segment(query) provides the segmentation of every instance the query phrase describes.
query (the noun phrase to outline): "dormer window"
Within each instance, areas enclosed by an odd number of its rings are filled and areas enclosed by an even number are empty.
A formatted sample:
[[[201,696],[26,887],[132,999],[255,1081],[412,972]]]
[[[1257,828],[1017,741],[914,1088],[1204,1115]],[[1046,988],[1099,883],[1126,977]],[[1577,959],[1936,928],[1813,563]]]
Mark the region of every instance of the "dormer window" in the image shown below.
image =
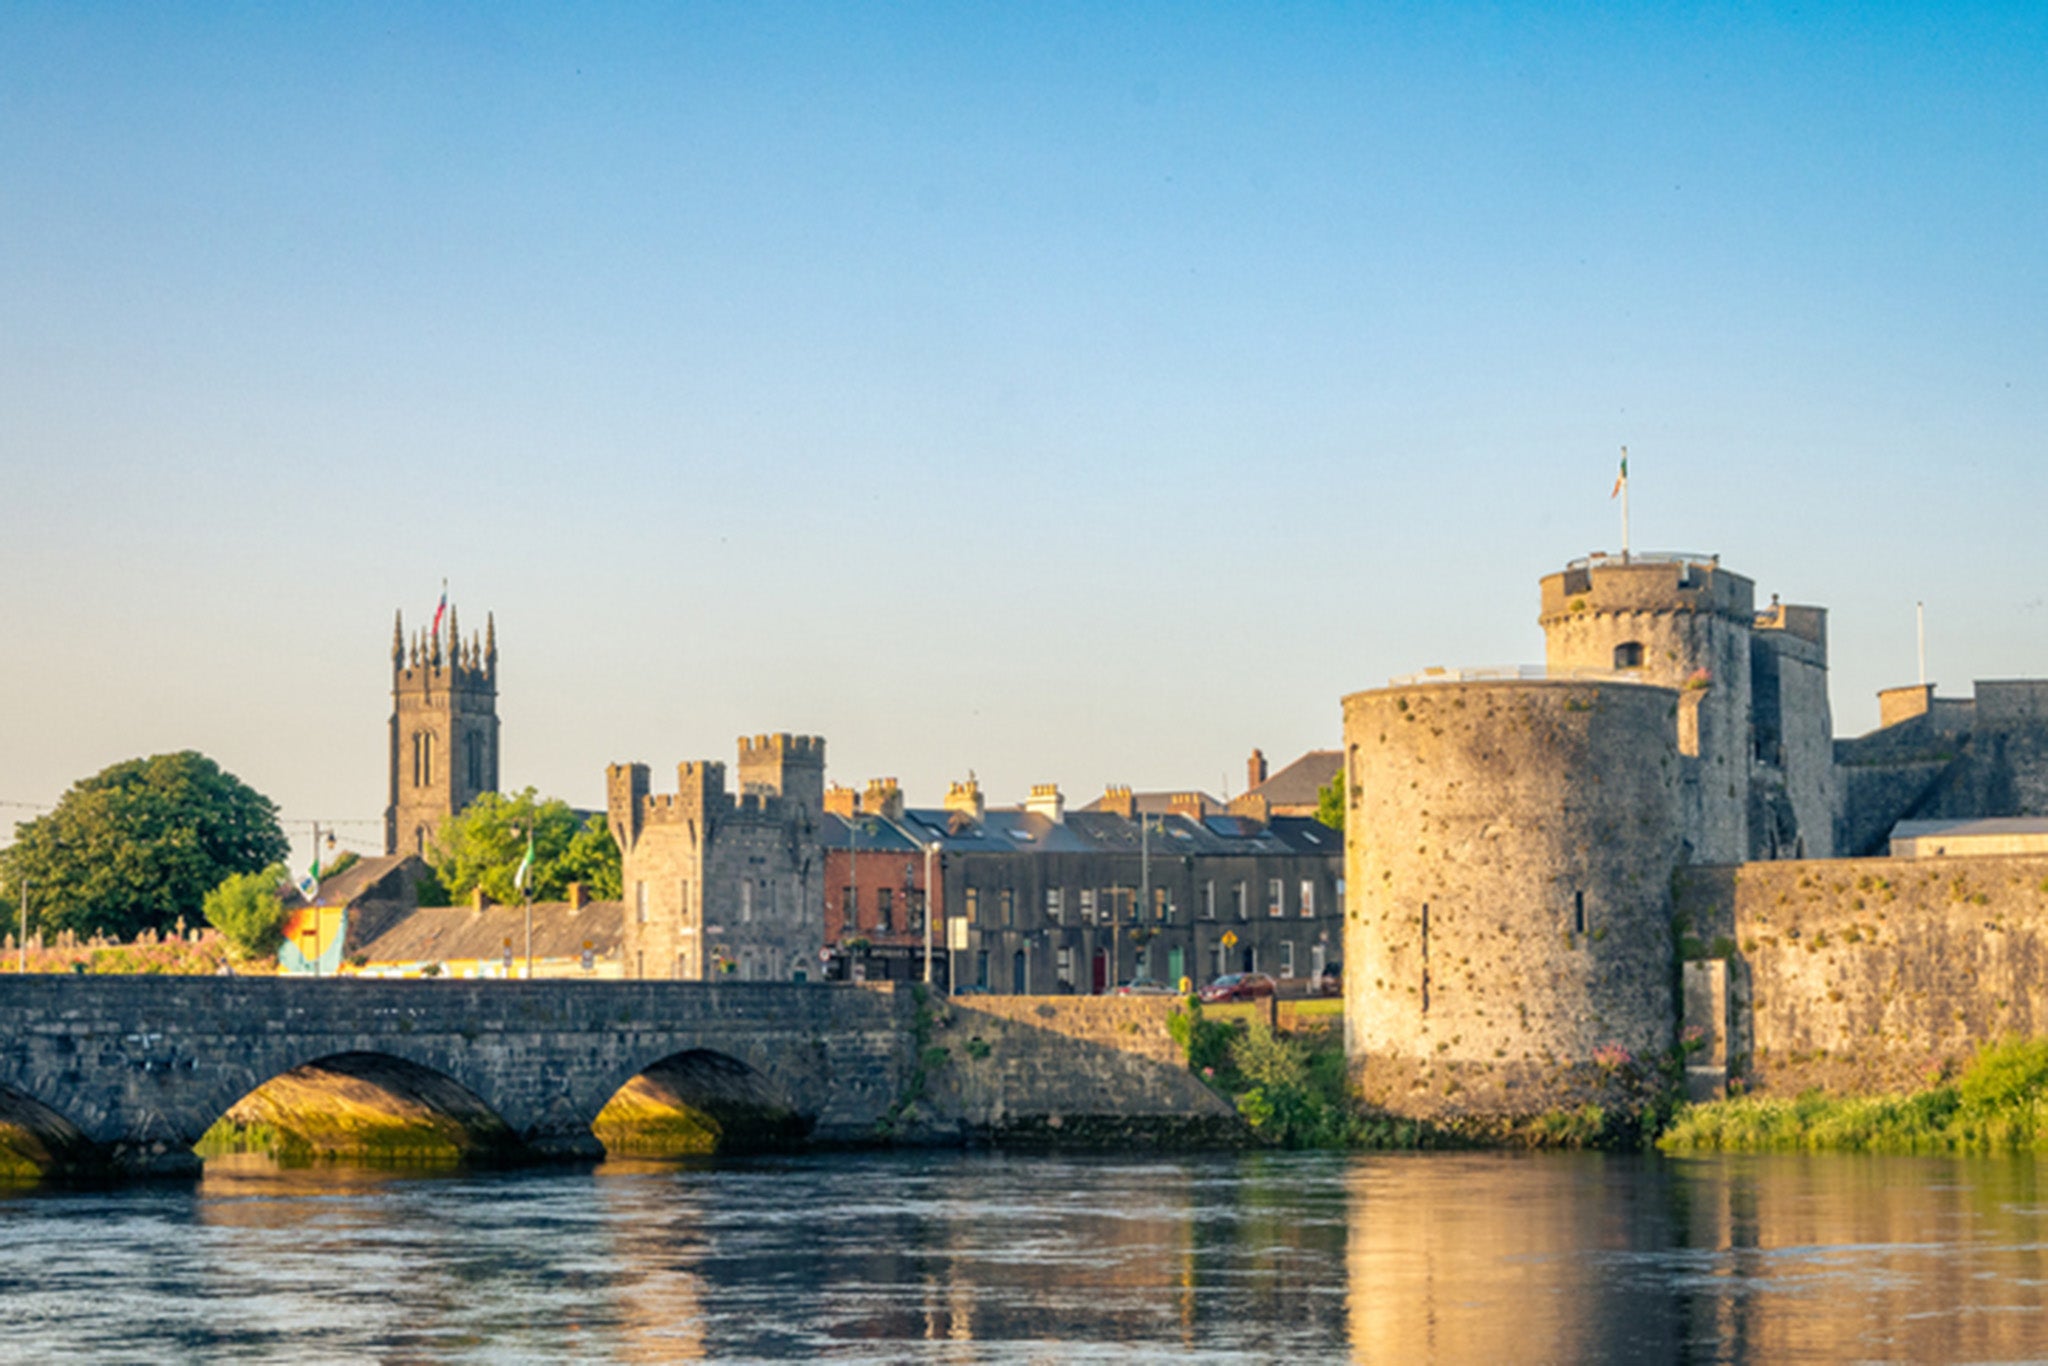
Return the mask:
[[[1618,670],[1640,668],[1643,663],[1643,645],[1639,642],[1630,641],[1619,644],[1615,647],[1613,656],[1614,668]]]

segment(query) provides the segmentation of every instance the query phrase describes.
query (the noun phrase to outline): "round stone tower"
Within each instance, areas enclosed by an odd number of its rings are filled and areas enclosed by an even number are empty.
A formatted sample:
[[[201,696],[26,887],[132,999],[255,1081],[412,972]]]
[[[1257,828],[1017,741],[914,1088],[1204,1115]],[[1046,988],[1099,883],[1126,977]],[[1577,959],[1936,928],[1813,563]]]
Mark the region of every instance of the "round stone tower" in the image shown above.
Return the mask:
[[[1346,1049],[1368,1102],[1394,1113],[1427,1118],[1516,1118],[1608,1096],[1623,1060],[1648,1061],[1671,1045],[1674,1034],[1669,880],[1682,851],[1682,762],[1676,746],[1677,690],[1627,681],[1469,678],[1449,673],[1441,679],[1358,693],[1344,699],[1347,769],[1345,1003]]]
[[[1689,857],[1698,863],[1736,863],[1751,857],[1750,795],[1753,581],[1719,567],[1718,557],[1651,553],[1626,557],[1592,556],[1542,579],[1540,621],[1546,636],[1546,663],[1552,676],[1621,673],[1679,691],[1679,752],[1696,760],[1686,796]]]

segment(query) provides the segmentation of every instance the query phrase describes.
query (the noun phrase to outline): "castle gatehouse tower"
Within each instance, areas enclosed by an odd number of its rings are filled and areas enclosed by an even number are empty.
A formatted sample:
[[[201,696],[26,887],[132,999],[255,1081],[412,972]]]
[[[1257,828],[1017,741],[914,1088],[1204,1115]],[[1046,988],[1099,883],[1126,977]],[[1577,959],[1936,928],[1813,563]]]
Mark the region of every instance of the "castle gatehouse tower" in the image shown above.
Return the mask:
[[[389,730],[389,798],[385,821],[385,852],[427,855],[442,824],[482,794],[499,788],[499,724],[496,712],[496,651],[494,621],[488,614],[485,633],[466,642],[460,637],[455,609],[450,606],[445,629],[429,628],[406,641],[401,617],[395,620],[392,648],[393,706]]]
[[[1552,676],[1621,674],[1679,692],[1678,743],[1680,753],[1697,761],[1688,795],[1687,827],[1691,862],[1732,863],[1751,858],[1750,804],[1753,581],[1722,568],[1715,556],[1639,554],[1631,556],[1590,556],[1542,579],[1540,622],[1545,634],[1547,668]]]
[[[1602,1098],[1626,1062],[1652,1062],[1674,1039],[1670,879],[1684,840],[1684,768],[1677,744],[1678,690],[1648,682],[1441,672],[1344,699],[1347,778],[1346,875],[1353,912],[1345,926],[1346,1051],[1367,1102],[1392,1113],[1432,1119],[1521,1117]]]

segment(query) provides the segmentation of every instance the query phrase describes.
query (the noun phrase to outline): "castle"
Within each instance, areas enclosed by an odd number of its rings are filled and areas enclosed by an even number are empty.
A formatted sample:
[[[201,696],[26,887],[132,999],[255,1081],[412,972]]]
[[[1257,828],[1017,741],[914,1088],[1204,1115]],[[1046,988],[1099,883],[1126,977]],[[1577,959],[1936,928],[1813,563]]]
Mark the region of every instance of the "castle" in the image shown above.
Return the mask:
[[[823,873],[819,834],[824,798],[825,744],[818,737],[777,734],[741,738],[738,743],[738,794],[727,792],[725,765],[710,760],[680,763],[675,794],[651,794],[646,764],[614,764],[607,768],[607,819],[622,856],[622,883],[626,899],[623,945],[627,977],[704,980],[726,972],[744,979],[805,980],[818,970],[823,938]]]
[[[1925,687],[1886,692],[1880,731],[1853,741],[1831,738],[1825,609],[1779,603],[1756,611],[1753,582],[1705,555],[1592,556],[1541,579],[1542,669],[1426,672],[1344,698],[1347,876],[1354,911],[1345,930],[1347,1051],[1367,1099],[1391,1111],[1425,1116],[1524,1115],[1598,1098],[1622,1061],[1661,1056],[1685,1025],[1738,1075],[1762,1048],[1729,1011],[1796,1012],[1809,1002],[1768,994],[1741,942],[1762,955],[1783,941],[1745,938],[1738,889],[1757,868],[1838,869],[1878,849],[1896,822],[1911,815],[2002,816],[2048,812],[2048,683],[1980,683],[1974,703],[1946,703]],[[1686,973],[1674,971],[1691,923],[1673,919],[1679,900],[1694,918],[1730,929],[1718,954],[1691,938]],[[1723,869],[1727,897],[1692,892],[1699,869]],[[1821,990],[1829,1007],[1848,1000],[1846,969]]]

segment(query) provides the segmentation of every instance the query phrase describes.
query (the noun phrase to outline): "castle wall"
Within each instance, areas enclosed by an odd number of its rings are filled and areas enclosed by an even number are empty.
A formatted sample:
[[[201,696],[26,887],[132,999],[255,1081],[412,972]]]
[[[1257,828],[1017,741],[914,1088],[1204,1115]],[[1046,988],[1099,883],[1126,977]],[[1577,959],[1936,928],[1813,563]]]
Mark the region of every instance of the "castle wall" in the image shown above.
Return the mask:
[[[2005,1034],[2048,1034],[2048,855],[1908,860],[1881,858],[1766,863],[1681,870],[1674,880],[1676,917],[1689,953],[1728,957],[1729,1072],[1753,1090],[1790,1096],[1812,1087],[1840,1093],[1914,1089],[1927,1083],[1930,1072]]]
[[[1752,640],[1752,736],[1755,750],[1754,785],[1782,798],[1782,819],[1760,828],[1752,813],[1751,857],[1830,857],[1836,852],[1835,833],[1841,798],[1835,767],[1823,614],[1819,609],[1782,606],[1760,618]]]
[[[1344,963],[1347,1052],[1368,1101],[1394,1112],[1432,1117],[1523,1115],[1599,1097],[1607,1076],[1595,1055],[1651,1058],[1674,1037],[1668,879],[1682,846],[1682,765],[1676,742],[1678,695],[1670,689],[1623,682],[1518,681],[1406,686],[1356,694],[1344,699],[1349,795],[1345,861],[1354,915],[1347,920]]]

